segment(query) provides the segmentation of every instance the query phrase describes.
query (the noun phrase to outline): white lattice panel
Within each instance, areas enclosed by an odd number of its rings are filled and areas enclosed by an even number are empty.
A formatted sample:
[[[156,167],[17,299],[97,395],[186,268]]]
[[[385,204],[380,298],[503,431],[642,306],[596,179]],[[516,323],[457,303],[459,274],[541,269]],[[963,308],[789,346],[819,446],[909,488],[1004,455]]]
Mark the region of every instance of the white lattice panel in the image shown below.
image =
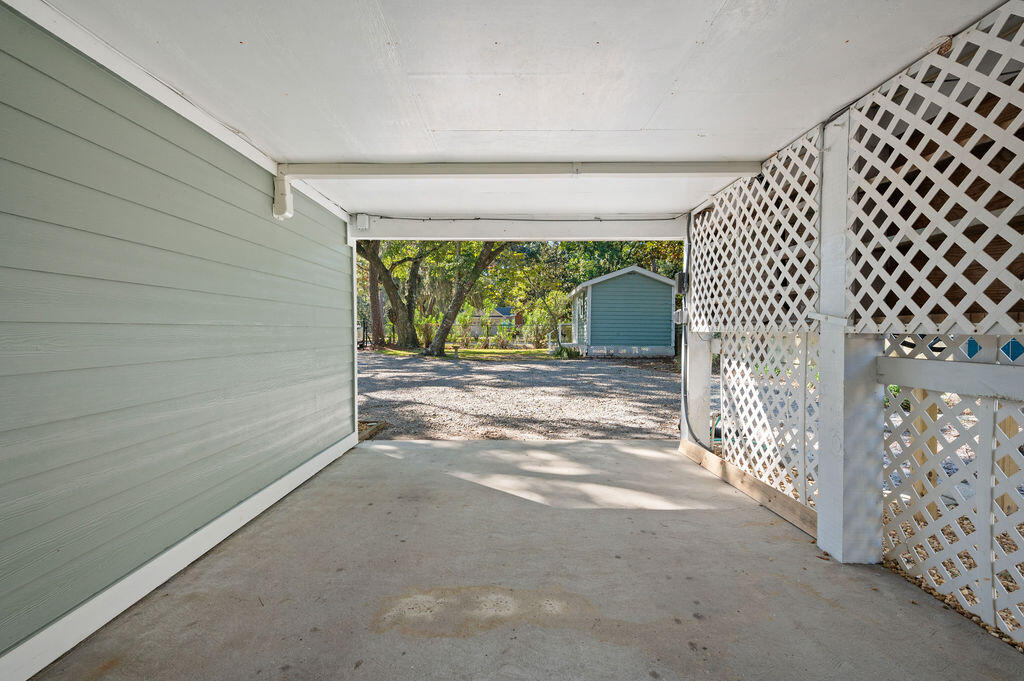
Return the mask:
[[[816,333],[797,332],[768,334],[723,333],[721,357],[722,408],[722,457],[756,477],[806,505],[813,506],[816,492],[818,439],[818,401],[817,378],[818,338]]]
[[[883,460],[885,505],[883,545],[886,559],[893,560],[943,594],[952,594],[962,606],[1018,641],[1024,641],[1024,403],[903,387],[887,397]],[[947,361],[1018,365],[1024,361],[1024,347],[1020,336],[917,334],[886,336],[885,354],[890,356]]]
[[[1021,113],[1024,82],[1024,1],[1013,0],[859,101],[851,110],[848,220],[849,244],[847,313],[855,331],[890,333],[1020,333],[1024,314],[1024,117]]]
[[[883,460],[885,505],[883,521],[883,546],[885,558],[897,561],[908,573],[920,576],[940,593],[953,594],[964,608],[985,618],[991,615],[990,564],[988,556],[991,529],[984,519],[985,509],[977,506],[988,494],[988,477],[983,466],[992,459],[978,454],[992,445],[979,423],[978,411],[983,408],[982,400],[969,401],[937,392],[901,387],[899,394],[888,398]]]
[[[994,521],[993,526],[994,578],[996,625],[1019,641],[1024,641],[1024,402],[998,402],[995,418],[993,484],[992,488]]]
[[[817,252],[820,184],[820,128],[815,128],[765,162],[761,176],[734,182],[713,197],[710,208],[693,216],[690,245],[692,269],[690,308],[691,329],[698,331],[808,330],[807,315],[816,309],[819,287],[819,257]]]

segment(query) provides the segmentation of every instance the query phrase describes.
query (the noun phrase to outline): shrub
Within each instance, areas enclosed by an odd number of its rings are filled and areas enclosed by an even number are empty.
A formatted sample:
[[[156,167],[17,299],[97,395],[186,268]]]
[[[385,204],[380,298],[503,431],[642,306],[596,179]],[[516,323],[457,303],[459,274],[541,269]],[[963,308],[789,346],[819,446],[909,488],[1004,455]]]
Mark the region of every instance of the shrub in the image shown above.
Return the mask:
[[[575,348],[564,346],[560,346],[555,350],[554,355],[562,359],[577,359],[582,357],[581,351]]]
[[[498,348],[503,349],[508,349],[512,347],[514,343],[514,330],[508,327],[500,327],[495,337],[495,343]]]
[[[417,318],[415,325],[417,331],[421,338],[424,345],[429,346],[433,339],[435,332],[440,324],[441,318],[440,314],[428,315],[424,315]]]

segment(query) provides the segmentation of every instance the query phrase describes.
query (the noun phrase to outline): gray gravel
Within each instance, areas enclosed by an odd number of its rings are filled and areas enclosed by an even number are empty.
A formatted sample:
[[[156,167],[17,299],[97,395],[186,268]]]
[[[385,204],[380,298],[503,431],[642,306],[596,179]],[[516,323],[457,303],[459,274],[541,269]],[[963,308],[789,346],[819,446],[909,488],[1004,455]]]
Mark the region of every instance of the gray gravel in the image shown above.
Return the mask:
[[[463,359],[456,361],[382,355],[368,350],[359,352],[359,420],[385,420],[389,425],[376,439],[617,439],[628,438],[661,439],[678,437],[680,393],[679,375],[670,360],[644,362],[594,359],[566,360],[484,361]]]

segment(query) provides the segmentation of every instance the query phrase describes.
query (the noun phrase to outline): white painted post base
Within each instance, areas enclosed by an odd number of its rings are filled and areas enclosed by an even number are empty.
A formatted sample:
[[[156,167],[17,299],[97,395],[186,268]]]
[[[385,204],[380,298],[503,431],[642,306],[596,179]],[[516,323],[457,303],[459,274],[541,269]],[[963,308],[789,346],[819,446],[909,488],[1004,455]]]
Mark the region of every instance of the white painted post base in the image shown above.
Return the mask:
[[[847,335],[841,324],[822,323],[820,350],[820,443],[817,487],[817,545],[842,563],[878,563],[881,557],[882,475],[882,443],[884,387],[876,381],[875,361],[882,351],[882,337],[875,335]]]

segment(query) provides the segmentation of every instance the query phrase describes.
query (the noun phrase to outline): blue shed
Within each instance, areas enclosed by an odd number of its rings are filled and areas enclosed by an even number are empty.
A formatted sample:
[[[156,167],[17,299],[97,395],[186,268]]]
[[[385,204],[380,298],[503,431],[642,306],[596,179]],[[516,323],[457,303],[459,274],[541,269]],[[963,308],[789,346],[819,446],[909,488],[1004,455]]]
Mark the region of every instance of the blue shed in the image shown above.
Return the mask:
[[[628,355],[633,356],[672,356],[675,350],[675,331],[673,317],[676,292],[674,280],[637,266],[632,266],[583,282],[570,293],[572,308],[572,342],[570,346],[578,349],[586,356]]]

